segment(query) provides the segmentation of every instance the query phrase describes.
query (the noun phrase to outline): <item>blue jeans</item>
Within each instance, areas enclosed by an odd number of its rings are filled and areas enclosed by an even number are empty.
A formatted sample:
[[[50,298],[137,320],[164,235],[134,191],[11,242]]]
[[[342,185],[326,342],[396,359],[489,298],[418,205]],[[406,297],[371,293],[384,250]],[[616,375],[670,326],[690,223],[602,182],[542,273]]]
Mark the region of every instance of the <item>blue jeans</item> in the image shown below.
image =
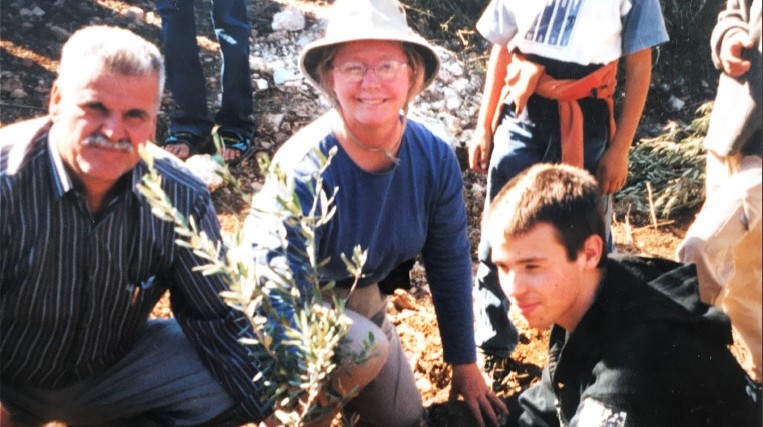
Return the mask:
[[[539,163],[557,163],[562,159],[557,102],[533,96],[524,111],[518,116],[514,113],[514,104],[503,106],[501,121],[495,132],[487,179],[487,190],[484,211],[488,210],[490,202],[507,182],[532,165]],[[508,316],[509,302],[498,281],[497,269],[490,259],[490,246],[488,237],[483,229],[478,249],[479,266],[475,278],[477,291],[475,299],[476,328],[475,332],[476,344],[484,353],[503,358],[508,357],[518,343],[518,333]],[[584,126],[584,167],[593,173],[607,145],[609,130],[606,106],[601,100],[581,100],[581,107],[586,118]],[[605,218],[611,218],[612,198],[606,195],[604,199]],[[610,235],[609,221],[606,221],[606,234]]]
[[[249,65],[249,44],[250,26],[247,16],[245,0],[210,0],[212,23],[222,52],[221,83],[221,106],[213,121],[208,117],[206,83],[200,61],[194,10],[194,0],[156,0],[156,6],[162,20],[162,34],[167,82],[179,110],[170,116],[170,132],[186,131],[199,136],[208,135],[214,124],[249,132],[253,130],[253,123],[249,117],[253,109],[251,76]]]
[[[70,425],[115,426],[147,426],[164,425],[185,426],[202,424],[213,419],[236,404],[207,369],[175,320],[171,319],[157,319],[149,322],[145,332],[128,354],[105,372],[63,389],[49,390],[31,387],[2,384],[2,406],[11,413],[18,425],[37,425],[54,420],[63,421]]]

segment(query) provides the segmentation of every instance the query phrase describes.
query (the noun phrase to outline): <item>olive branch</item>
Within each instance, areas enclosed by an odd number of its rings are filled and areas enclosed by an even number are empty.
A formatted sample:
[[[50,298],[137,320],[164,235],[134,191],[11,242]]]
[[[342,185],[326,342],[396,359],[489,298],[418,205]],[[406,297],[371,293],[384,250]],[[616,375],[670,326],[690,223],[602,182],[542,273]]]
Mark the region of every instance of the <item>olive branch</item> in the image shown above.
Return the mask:
[[[282,259],[286,260],[286,247],[296,251],[307,263],[298,267],[300,271],[294,272],[287,262],[257,263],[254,252],[239,228],[232,233],[222,233],[222,242],[216,242],[199,229],[193,217],[187,218],[175,208],[162,186],[162,177],[154,167],[154,159],[147,149],[140,154],[149,169],[138,188],[150,205],[154,216],[174,224],[177,245],[191,250],[206,263],[193,269],[204,275],[220,275],[229,288],[220,294],[228,304],[243,312],[251,323],[254,336],[240,340],[251,348],[250,355],[259,362],[260,372],[253,380],[260,381],[275,407],[275,416],[282,425],[302,426],[315,422],[340,407],[357,394],[358,390],[340,392],[330,380],[339,363],[363,364],[374,352],[373,334],[369,334],[358,353],[340,354],[340,344],[349,330],[351,321],[344,313],[346,300],[324,301],[323,292],[334,287],[335,282],[321,283],[316,272],[328,259],[317,260],[315,232],[335,215],[334,194],[329,198],[323,188],[322,174],[328,166],[336,150],[331,151],[327,157],[316,151],[320,169],[305,183],[315,196],[312,204],[305,214],[295,191],[295,182],[275,164],[261,159],[260,170],[266,170],[268,184],[276,186],[276,207],[271,209],[253,205],[252,209],[259,215],[266,215],[280,225],[264,232],[274,233],[281,241]],[[367,253],[356,246],[351,256],[340,255],[349,272],[354,278],[353,289],[361,276]],[[217,139],[218,153],[214,158],[221,166],[219,174],[242,197],[246,196],[220,156],[222,144]],[[297,249],[287,241],[287,229],[300,238],[305,250]],[[308,282],[310,289],[307,293],[296,284],[298,274]],[[354,420],[345,420],[345,424],[353,424]]]

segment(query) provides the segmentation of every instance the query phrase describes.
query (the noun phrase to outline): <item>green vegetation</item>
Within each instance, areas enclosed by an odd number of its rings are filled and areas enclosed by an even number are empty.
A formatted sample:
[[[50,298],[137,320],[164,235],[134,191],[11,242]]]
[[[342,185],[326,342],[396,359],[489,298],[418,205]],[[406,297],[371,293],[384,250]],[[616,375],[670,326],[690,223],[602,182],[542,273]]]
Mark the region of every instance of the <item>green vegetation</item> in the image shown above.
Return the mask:
[[[276,208],[271,211],[257,211],[262,215],[271,215],[275,223],[286,224],[303,239],[308,265],[299,266],[312,287],[310,295],[304,295],[294,281],[297,274],[287,265],[270,265],[256,264],[250,245],[239,230],[223,235],[222,246],[199,231],[193,219],[182,217],[161,187],[161,177],[153,167],[153,158],[145,151],[142,156],[151,169],[138,188],[151,204],[154,215],[164,220],[173,222],[178,236],[177,245],[191,249],[208,263],[196,269],[203,275],[220,274],[231,290],[221,294],[228,304],[243,311],[249,319],[256,337],[242,341],[252,347],[252,356],[259,361],[262,373],[254,380],[262,383],[276,409],[275,416],[285,426],[302,426],[315,421],[346,403],[358,391],[352,390],[344,396],[334,389],[331,379],[338,362],[363,364],[371,354],[374,344],[372,334],[363,344],[362,350],[357,354],[339,354],[339,345],[352,323],[344,314],[345,300],[323,301],[322,292],[333,287],[333,282],[321,287],[316,268],[327,261],[315,259],[315,231],[334,215],[333,200],[327,197],[322,187],[321,173],[330,162],[331,156],[321,158],[323,168],[313,177],[315,202],[305,215],[289,178],[276,167],[261,166],[262,170],[268,170],[267,178],[281,196]],[[360,276],[366,253],[357,246],[350,259],[342,257],[349,271],[357,280]],[[218,154],[217,159],[221,165],[223,178],[237,189],[238,185]],[[286,247],[286,227],[276,227],[284,252]],[[220,153],[220,142],[216,141]]]
[[[712,108],[712,101],[702,105],[696,112],[696,117],[689,126],[682,126],[671,120],[666,128],[666,132],[658,137],[641,141],[629,152],[629,178],[625,186],[617,195],[618,202],[629,206],[636,212],[649,215],[653,208],[655,216],[665,219],[680,211],[698,208],[704,202],[705,162],[706,153],[703,144]]]

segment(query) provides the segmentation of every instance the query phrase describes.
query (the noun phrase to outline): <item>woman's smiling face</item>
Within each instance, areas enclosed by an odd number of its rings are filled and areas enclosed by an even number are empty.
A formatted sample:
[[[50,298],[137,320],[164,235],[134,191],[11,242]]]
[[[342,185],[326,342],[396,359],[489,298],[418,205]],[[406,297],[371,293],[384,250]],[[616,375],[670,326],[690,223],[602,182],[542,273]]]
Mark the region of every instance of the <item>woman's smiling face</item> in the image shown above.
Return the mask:
[[[412,82],[412,70],[407,56],[400,42],[376,40],[362,40],[343,44],[337,51],[332,61],[330,76],[330,85],[339,103],[345,120],[350,127],[380,127],[391,124],[398,120],[400,112],[406,101]],[[360,81],[355,81],[350,74],[343,72],[349,70],[357,72],[358,66],[366,70]],[[376,71],[381,66],[388,71],[391,66],[400,72],[383,73],[388,78],[380,78]]]

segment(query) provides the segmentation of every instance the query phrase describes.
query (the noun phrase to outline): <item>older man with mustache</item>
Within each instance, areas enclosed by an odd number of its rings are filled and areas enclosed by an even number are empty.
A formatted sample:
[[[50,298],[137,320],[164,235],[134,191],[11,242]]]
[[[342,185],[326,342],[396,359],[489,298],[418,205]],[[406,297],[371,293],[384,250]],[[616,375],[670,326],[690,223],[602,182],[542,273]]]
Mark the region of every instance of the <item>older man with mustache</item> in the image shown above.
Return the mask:
[[[143,148],[151,151],[164,188],[176,208],[213,239],[219,239],[220,227],[207,188],[172,156],[148,142],[153,139],[164,79],[162,57],[156,47],[127,30],[100,26],[78,30],[64,46],[58,77],[52,88],[48,116],[0,129],[0,396],[3,425],[39,425],[55,419],[73,425],[231,425],[264,419],[271,411],[253,378],[259,369],[238,339],[249,330],[245,316],[225,304],[219,293],[227,288],[220,276],[204,276],[192,270],[204,262],[187,249],[176,246],[173,225],[153,217],[150,205],[135,188],[148,168],[138,154]],[[175,319],[147,319],[155,303],[169,288]]]

